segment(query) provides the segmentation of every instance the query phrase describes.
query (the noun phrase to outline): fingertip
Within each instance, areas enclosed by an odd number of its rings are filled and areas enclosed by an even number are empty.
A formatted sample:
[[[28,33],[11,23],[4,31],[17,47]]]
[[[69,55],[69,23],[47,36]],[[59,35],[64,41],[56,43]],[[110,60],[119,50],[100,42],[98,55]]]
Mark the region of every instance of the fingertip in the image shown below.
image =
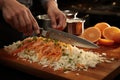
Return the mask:
[[[39,25],[36,23],[33,24],[33,29],[35,32],[36,33],[40,33],[39,29],[40,31],[40,29]]]
[[[59,24],[59,26],[58,24],[56,29],[61,30],[63,30],[65,27],[63,25]]]
[[[52,25],[52,28],[56,29],[57,28],[56,25]]]
[[[40,32],[39,28],[38,30],[35,30],[36,35],[37,34],[41,33]]]

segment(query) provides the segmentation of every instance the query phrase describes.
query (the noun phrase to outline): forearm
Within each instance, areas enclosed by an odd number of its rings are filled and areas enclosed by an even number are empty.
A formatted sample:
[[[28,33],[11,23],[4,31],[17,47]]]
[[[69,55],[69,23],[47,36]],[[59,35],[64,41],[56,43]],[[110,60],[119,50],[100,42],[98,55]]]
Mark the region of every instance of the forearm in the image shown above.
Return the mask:
[[[57,0],[41,0],[42,6],[47,9],[49,9],[47,8],[53,6],[57,8],[58,7],[57,4]]]

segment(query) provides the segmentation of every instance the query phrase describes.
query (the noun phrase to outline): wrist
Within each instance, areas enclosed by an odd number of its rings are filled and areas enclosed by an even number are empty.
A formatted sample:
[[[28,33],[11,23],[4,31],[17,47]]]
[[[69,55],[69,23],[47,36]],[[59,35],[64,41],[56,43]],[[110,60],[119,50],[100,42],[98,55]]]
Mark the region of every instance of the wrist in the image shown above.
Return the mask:
[[[1,10],[3,6],[6,5],[8,4],[6,3],[10,3],[12,1],[17,1],[15,0],[0,0],[0,8]]]
[[[57,0],[41,0],[42,6],[46,9],[47,9],[52,6],[57,7],[58,7],[57,2]]]

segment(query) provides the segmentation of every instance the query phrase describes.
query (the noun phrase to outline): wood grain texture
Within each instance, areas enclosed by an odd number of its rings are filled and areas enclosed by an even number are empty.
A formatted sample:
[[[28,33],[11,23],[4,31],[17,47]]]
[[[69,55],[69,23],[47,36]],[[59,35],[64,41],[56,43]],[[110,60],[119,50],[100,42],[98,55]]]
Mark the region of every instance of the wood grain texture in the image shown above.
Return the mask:
[[[30,63],[26,61],[20,60],[19,61],[16,57],[8,55],[3,49],[0,49],[0,63],[15,68],[19,70],[35,76],[43,78],[49,80],[111,80],[119,74],[120,74],[120,61],[118,58],[120,58],[119,55],[120,57],[120,50],[119,46],[114,46],[110,47],[101,47],[98,49],[97,50],[93,50],[93,51],[97,51],[103,53],[101,52],[106,52],[111,55],[108,56],[110,57],[114,56],[115,58],[119,60],[114,61],[111,63],[104,63],[98,64],[96,68],[89,68],[88,71],[81,71],[71,72],[67,73],[67,74],[62,71],[53,71],[52,69],[46,68],[42,68],[41,65],[40,65],[36,63]],[[116,53],[117,55],[117,57],[115,55]],[[79,73],[79,75],[75,75],[77,74]]]

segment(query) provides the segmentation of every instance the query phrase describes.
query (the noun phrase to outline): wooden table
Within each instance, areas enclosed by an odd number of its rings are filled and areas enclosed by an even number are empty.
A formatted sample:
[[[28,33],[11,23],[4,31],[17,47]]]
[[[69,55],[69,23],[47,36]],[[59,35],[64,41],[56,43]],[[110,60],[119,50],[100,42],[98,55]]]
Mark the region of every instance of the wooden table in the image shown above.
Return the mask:
[[[39,64],[35,63],[30,63],[22,60],[18,60],[16,57],[8,55],[3,49],[0,49],[0,63],[17,69],[26,73],[31,74],[35,76],[43,78],[49,80],[111,80],[117,76],[119,73],[120,75],[120,60],[113,61],[112,63],[104,63],[98,64],[96,68],[89,68],[88,71],[71,72],[67,73],[67,74],[62,71],[53,71],[52,69],[46,68],[42,68]],[[120,53],[117,52],[120,52],[120,50],[119,46],[115,46],[113,47],[101,47],[101,48],[97,50],[92,50],[95,51],[102,52],[102,51],[104,52],[108,52],[110,55],[111,57],[111,52],[115,54],[117,53],[118,55],[116,56],[120,56]],[[77,75],[78,74],[80,75]]]

